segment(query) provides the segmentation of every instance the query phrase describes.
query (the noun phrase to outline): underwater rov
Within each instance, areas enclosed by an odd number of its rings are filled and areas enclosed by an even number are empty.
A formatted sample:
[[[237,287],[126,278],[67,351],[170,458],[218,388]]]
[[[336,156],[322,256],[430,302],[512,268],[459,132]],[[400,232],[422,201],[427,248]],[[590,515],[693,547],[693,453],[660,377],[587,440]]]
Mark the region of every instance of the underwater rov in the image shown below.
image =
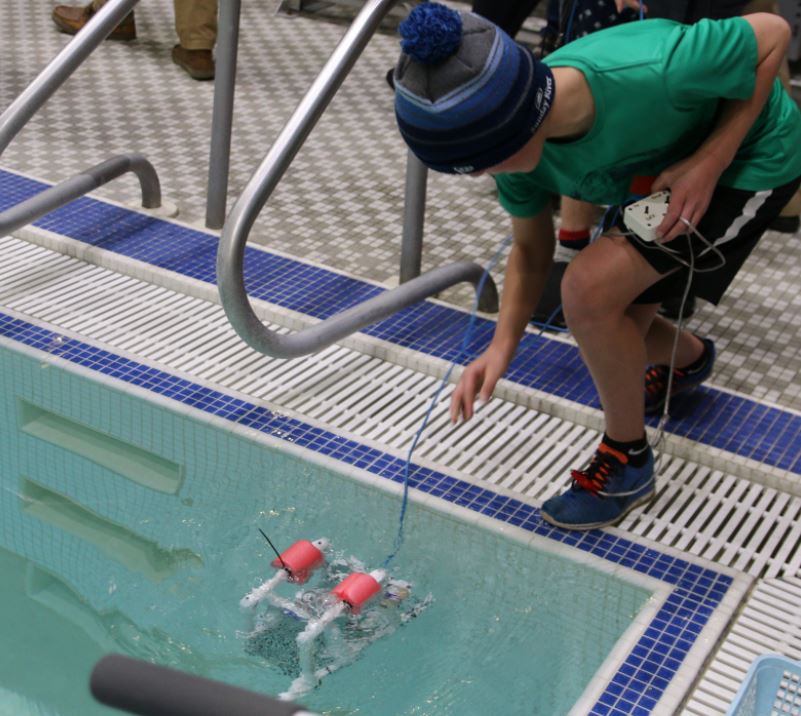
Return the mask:
[[[330,542],[325,539],[299,540],[270,563],[277,570],[274,576],[249,592],[240,602],[240,606],[255,618],[246,647],[249,653],[260,656],[288,676],[295,677],[290,686],[279,698],[287,700],[296,699],[314,689],[324,677],[354,662],[368,645],[389,634],[424,610],[431,601],[430,596],[423,600],[411,599],[411,583],[390,578],[385,570],[379,569],[368,572],[343,559],[326,562],[326,553],[330,552]],[[283,596],[275,590],[282,584],[306,585],[313,577],[316,584],[298,590],[293,596]],[[257,616],[254,612],[260,604],[267,609]]]

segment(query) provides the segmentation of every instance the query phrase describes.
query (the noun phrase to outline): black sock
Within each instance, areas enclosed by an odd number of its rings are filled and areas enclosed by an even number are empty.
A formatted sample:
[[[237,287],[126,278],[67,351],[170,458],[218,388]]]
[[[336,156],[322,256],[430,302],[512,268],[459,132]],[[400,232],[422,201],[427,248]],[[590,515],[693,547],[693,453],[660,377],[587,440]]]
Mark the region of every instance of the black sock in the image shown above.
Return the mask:
[[[602,442],[615,450],[626,455],[628,459],[628,463],[634,467],[641,467],[646,463],[648,456],[648,444],[647,437],[644,433],[642,438],[634,441],[626,442],[617,441],[610,438],[604,433]]]

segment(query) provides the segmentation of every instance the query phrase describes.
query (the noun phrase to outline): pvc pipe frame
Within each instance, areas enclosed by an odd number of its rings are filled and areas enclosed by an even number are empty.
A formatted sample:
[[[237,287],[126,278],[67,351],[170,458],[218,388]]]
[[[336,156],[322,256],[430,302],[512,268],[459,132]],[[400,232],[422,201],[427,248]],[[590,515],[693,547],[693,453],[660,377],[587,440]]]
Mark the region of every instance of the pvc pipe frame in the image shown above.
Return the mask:
[[[462,262],[439,268],[413,279],[394,289],[338,314],[316,325],[291,334],[280,334],[265,327],[252,308],[244,284],[244,260],[247,237],[258,215],[282,176],[382,20],[397,0],[368,0],[311,86],[236,202],[223,228],[217,259],[217,281],[222,304],[233,327],[245,342],[259,352],[278,358],[293,358],[315,352],[358,330],[459,282],[470,281],[477,288],[484,273],[482,267],[472,262]],[[491,279],[485,283],[483,295],[478,298],[481,310],[497,310],[497,291]]]

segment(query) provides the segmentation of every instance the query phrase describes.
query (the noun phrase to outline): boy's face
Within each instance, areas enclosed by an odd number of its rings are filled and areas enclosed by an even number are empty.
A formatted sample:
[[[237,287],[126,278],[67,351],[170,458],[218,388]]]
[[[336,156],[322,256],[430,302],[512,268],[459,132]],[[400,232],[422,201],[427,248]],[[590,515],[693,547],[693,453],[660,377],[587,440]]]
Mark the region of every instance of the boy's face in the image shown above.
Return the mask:
[[[503,161],[483,171],[474,173],[473,176],[479,176],[485,174],[495,175],[505,173],[523,173],[533,171],[538,164],[544,147],[545,137],[544,133],[538,131],[531,138],[521,149]]]

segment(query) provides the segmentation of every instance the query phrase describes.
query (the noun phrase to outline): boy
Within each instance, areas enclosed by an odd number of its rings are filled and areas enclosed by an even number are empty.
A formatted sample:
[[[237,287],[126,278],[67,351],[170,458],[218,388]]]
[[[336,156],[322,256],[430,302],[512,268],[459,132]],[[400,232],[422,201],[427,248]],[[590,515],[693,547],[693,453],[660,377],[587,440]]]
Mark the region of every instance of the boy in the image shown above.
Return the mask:
[[[668,368],[676,328],[655,313],[664,298],[682,291],[689,280],[692,293],[716,304],[763,232],[801,184],[801,114],[775,79],[789,40],[789,26],[778,16],[763,14],[686,26],[663,20],[647,20],[604,30],[567,45],[540,62],[488,21],[431,2],[418,6],[401,26],[403,51],[395,71],[396,118],[405,141],[426,166],[442,172],[495,175],[501,203],[511,215],[514,242],[507,266],[501,308],[494,336],[487,350],[465,369],[451,399],[451,420],[471,418],[476,395],[486,401],[512,359],[550,270],[554,239],[548,196],[557,193],[600,204],[621,205],[647,177],[657,177],[647,192],[670,189],[670,208],[659,230],[661,247],[615,230],[602,236],[572,260],[561,286],[565,316],[598,390],[606,422],[604,438],[588,468],[573,471],[571,488],[542,505],[543,519],[563,528],[586,529],[612,524],[654,496],[654,460],[644,430],[643,377],[647,363],[661,367],[649,378],[645,408],[656,412],[666,399]],[[712,343],[682,330],[676,347],[674,390],[693,388],[709,376],[715,352]],[[710,252],[695,231],[718,247]],[[697,270],[689,276],[690,251]]]

